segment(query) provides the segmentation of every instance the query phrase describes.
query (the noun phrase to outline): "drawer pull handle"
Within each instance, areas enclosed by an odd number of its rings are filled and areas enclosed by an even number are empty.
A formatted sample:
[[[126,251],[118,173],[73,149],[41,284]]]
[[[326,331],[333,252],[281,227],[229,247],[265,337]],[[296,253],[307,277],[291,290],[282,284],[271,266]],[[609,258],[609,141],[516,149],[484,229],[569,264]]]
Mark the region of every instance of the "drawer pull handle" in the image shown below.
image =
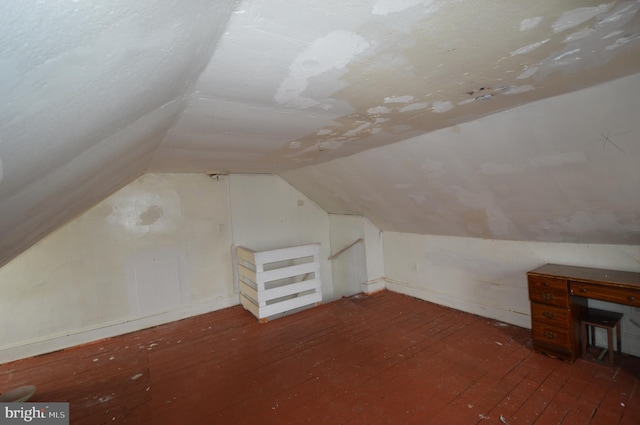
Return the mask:
[[[544,315],[547,319],[548,318],[552,319],[556,317],[555,313],[551,312],[549,312],[545,311],[544,313],[543,311],[543,317]]]
[[[544,334],[545,338],[550,339],[557,339],[557,335],[556,334],[552,332],[546,331]]]
[[[540,296],[545,300],[552,300],[554,299],[554,295],[551,293],[544,293]]]
[[[543,286],[548,287],[549,285],[549,283],[547,282],[543,282]]]
[[[587,292],[587,288],[580,288],[580,292],[585,293]]]
[[[636,297],[634,296],[629,296],[628,299],[630,301],[635,301],[636,299]]]

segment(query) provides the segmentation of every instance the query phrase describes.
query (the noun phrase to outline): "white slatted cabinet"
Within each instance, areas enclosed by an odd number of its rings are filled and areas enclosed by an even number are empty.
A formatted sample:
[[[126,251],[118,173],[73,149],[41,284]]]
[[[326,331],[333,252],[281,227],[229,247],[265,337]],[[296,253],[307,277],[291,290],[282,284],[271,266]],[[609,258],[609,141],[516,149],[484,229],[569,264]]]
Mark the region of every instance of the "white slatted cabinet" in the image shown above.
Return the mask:
[[[320,243],[297,246],[258,252],[244,247],[237,247],[237,263],[241,304],[263,323],[273,316],[277,316],[305,307],[317,305],[322,301],[319,254]]]

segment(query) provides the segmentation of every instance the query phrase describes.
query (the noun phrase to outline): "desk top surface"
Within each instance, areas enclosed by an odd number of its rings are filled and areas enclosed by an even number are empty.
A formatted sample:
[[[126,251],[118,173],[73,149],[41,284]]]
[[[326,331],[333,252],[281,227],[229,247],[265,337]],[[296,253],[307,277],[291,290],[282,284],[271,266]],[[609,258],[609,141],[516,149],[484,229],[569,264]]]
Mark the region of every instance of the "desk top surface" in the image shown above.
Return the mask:
[[[554,264],[546,264],[526,273],[528,274],[535,274],[559,277],[587,282],[602,283],[618,286],[629,287],[640,290],[640,272],[636,272],[613,270],[566,265]]]

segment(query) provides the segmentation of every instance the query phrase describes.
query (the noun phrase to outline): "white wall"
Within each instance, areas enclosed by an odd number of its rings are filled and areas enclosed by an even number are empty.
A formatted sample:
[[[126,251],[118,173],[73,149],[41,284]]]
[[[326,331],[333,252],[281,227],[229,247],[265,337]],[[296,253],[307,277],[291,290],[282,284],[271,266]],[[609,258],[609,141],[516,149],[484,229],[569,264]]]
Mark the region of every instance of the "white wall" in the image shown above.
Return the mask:
[[[351,216],[330,214],[330,219],[332,256],[336,256],[332,261],[332,266],[334,286],[334,294],[335,298],[353,295],[362,291],[361,284],[367,281],[367,264],[365,251],[364,234],[364,230],[362,224],[363,218],[358,216]],[[363,241],[352,244],[361,239]],[[351,245],[350,249],[344,249]]]
[[[332,256],[336,256],[332,261],[332,265],[335,297],[349,296],[362,292],[369,293],[384,289],[384,265],[382,232],[366,218],[358,216],[330,214]]]
[[[388,289],[479,315],[530,328],[530,309],[527,286],[526,272],[546,263],[554,263],[634,271],[638,271],[640,263],[640,246],[567,244],[553,243],[501,241],[470,238],[423,235],[383,232],[384,243],[386,283]],[[640,308],[618,305],[608,305],[625,314],[622,325],[623,351],[640,356]]]
[[[383,232],[366,218],[363,219],[366,259],[367,279],[364,291],[369,292],[384,289],[384,278],[385,274],[384,263]]]
[[[0,270],[0,361],[37,354],[237,304],[239,298],[233,287],[230,224],[227,180],[214,181],[205,175],[167,174],[148,174],[138,179],[64,227],[47,237]]]
[[[320,250],[321,264],[320,274],[322,282],[323,302],[334,300],[331,262],[327,259],[330,255],[329,220],[328,214],[280,177],[271,175],[234,175],[229,175],[230,193],[230,206],[232,221],[232,233],[235,246],[243,246],[256,251],[280,248],[317,242],[321,244]]]

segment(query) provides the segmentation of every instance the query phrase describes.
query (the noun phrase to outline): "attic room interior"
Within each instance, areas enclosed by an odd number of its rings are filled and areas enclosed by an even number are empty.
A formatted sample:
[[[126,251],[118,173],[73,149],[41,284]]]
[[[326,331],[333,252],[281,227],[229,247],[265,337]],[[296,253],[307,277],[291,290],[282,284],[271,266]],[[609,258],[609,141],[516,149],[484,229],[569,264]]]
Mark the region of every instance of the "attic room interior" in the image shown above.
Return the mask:
[[[8,0],[0,4],[0,290],[0,397],[13,389],[35,386],[30,402],[69,402],[72,423],[379,423],[639,424],[640,420],[640,82],[640,1],[372,0],[349,1],[157,0],[90,2],[75,0]],[[244,279],[244,253],[271,253],[313,246],[313,273],[287,258],[285,266],[299,271],[300,294],[278,292],[285,303],[313,294],[313,302],[262,319],[242,301],[263,296]],[[580,320],[593,308],[621,314],[614,364],[582,358]],[[545,326],[539,338],[558,339],[549,311],[535,312],[547,305],[566,316],[566,344],[539,341],[536,326]],[[600,277],[541,273],[546,264],[597,270]],[[535,288],[550,284],[564,287],[561,302]],[[606,332],[597,329],[595,345],[607,346]]]

